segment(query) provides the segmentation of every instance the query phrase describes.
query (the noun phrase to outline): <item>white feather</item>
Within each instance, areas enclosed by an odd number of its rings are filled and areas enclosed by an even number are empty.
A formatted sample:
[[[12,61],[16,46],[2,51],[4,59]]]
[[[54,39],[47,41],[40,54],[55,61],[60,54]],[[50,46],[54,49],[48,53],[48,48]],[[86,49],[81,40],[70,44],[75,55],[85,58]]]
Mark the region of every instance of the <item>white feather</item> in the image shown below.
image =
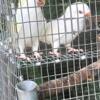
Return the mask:
[[[17,33],[17,38],[15,38],[19,41],[16,43],[16,47],[18,47],[20,51],[18,52],[20,53],[24,53],[25,46],[26,47],[32,47],[33,52],[38,50],[39,41],[38,40],[38,36],[41,36],[43,27],[44,27],[45,19],[42,12],[41,8],[37,6],[36,1],[37,0],[19,0],[18,8],[16,12],[16,24],[17,28],[16,30],[18,34]]]
[[[53,47],[54,51],[57,51],[60,45],[60,44],[64,44],[68,47],[72,45],[71,44],[72,40],[74,40],[78,34],[82,32],[84,28],[85,22],[85,18],[84,13],[88,13],[90,12],[90,8],[87,5],[87,4],[80,2],[76,2],[78,3],[73,3],[73,4],[67,7],[65,12],[64,15],[63,15],[57,19],[47,23],[46,27],[46,31],[43,39],[42,37],[40,40],[47,43],[52,45],[52,49]],[[80,14],[79,11],[80,11],[84,12]]]

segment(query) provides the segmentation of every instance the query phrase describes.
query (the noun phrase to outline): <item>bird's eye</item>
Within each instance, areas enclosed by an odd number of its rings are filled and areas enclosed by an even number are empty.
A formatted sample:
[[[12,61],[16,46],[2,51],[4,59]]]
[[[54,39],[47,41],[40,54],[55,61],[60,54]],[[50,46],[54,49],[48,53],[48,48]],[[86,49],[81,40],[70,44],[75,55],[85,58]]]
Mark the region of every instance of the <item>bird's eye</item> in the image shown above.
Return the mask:
[[[80,11],[79,11],[80,14],[84,12]]]

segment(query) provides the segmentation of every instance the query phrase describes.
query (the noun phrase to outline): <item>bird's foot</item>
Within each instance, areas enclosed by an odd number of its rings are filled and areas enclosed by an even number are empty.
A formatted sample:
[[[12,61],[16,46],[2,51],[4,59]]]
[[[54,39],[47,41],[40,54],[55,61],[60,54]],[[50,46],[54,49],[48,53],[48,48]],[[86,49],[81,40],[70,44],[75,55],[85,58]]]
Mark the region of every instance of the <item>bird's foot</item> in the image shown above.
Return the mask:
[[[16,58],[18,59],[27,60],[29,62],[31,62],[31,59],[24,54],[20,54],[19,57],[17,54]]]
[[[42,59],[42,58],[41,54],[43,53],[34,52],[33,56],[37,59]]]
[[[83,52],[83,49],[79,49],[71,48],[72,47],[68,48],[68,53],[76,53]]]
[[[52,55],[57,56],[55,57],[60,57],[61,55],[61,53],[60,53],[56,51],[57,52],[51,52],[50,50],[49,54]]]

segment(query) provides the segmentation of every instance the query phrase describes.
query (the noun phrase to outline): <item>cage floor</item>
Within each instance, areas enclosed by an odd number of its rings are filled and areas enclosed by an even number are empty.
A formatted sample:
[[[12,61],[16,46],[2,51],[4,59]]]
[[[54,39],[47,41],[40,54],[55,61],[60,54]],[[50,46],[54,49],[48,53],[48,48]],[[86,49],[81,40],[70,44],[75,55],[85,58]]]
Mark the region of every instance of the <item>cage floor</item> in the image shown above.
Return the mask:
[[[17,62],[22,64],[20,64],[21,66],[22,67],[28,64],[32,64],[34,66],[39,66],[47,64],[58,63],[66,61],[78,60],[82,61],[83,60],[96,58],[97,56],[97,51],[89,51],[87,52],[80,53],[74,54],[69,54],[61,55],[59,58],[55,56],[50,55],[46,56],[43,56],[42,59],[38,59],[38,60],[34,58],[30,61],[32,62],[28,62],[24,60],[19,60],[21,59],[17,60]]]

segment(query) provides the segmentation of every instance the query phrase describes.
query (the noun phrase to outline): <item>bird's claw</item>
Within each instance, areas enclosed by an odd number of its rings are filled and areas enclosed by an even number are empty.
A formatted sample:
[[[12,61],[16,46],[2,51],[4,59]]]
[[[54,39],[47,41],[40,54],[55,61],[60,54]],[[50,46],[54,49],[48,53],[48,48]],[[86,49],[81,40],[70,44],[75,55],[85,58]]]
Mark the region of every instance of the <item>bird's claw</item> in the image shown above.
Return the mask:
[[[31,59],[24,54],[20,54],[19,57],[17,54],[16,58],[19,59],[25,60],[29,62],[31,62]]]
[[[61,53],[57,52],[51,52],[50,50],[49,54],[52,55],[57,56],[55,57],[60,57],[61,55]]]
[[[34,52],[34,54],[33,54],[36,59],[42,59],[42,58],[41,54],[43,53]]]
[[[76,53],[83,52],[83,49],[78,49],[72,48],[68,48],[68,53]]]

